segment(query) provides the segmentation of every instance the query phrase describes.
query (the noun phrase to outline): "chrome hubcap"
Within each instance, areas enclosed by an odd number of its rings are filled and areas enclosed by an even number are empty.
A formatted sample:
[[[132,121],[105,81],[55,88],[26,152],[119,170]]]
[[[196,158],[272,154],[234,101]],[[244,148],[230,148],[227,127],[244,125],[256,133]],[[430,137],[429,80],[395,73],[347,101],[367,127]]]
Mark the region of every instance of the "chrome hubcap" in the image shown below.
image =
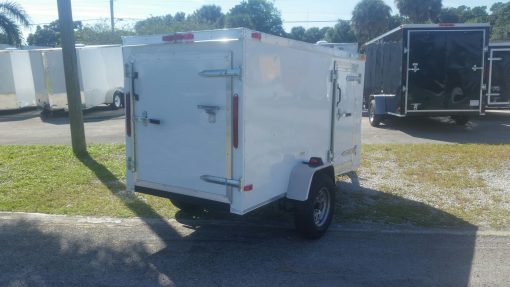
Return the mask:
[[[119,96],[115,96],[114,99],[114,103],[116,107],[120,107],[121,103],[120,97]]]
[[[330,195],[327,188],[324,187],[319,190],[317,197],[315,198],[313,212],[313,216],[314,224],[319,227],[323,225],[326,221],[330,210]]]

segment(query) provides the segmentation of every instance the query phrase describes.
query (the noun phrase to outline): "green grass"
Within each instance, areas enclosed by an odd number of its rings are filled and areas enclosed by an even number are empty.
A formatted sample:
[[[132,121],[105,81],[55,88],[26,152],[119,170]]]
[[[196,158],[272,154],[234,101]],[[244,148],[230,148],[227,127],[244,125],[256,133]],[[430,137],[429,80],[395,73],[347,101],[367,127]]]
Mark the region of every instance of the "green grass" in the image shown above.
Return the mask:
[[[351,179],[345,176],[340,178],[344,182],[338,206],[337,221],[347,221],[405,223],[427,226],[489,226],[495,228],[503,228],[510,227],[510,158],[510,145],[482,145],[470,144],[464,145],[432,144],[392,145],[364,145],[362,153],[362,166],[356,173],[361,182],[361,186],[351,183]],[[495,179],[501,179],[506,175],[506,182],[493,183]]]
[[[151,196],[134,195],[124,192],[125,171],[124,150],[124,145],[90,145],[89,150],[89,155],[79,159],[74,156],[69,146],[0,146],[0,211],[14,211],[37,212],[55,214],[128,217],[136,216],[151,217],[173,217],[177,209],[171,205],[168,200]]]
[[[341,177],[340,192],[338,198],[336,219],[340,222],[366,222],[407,223],[426,226],[489,226],[499,228],[510,227],[510,182],[493,185],[491,177],[510,173],[510,145],[462,145],[420,144],[416,145],[364,145],[362,155],[362,166],[357,172],[359,185],[346,176]],[[57,214],[124,217],[156,217],[173,218],[178,210],[167,199],[125,192],[125,165],[123,145],[90,145],[88,156],[76,158],[68,146],[0,146],[0,211],[18,211]],[[206,218],[217,218],[212,215],[202,214]]]

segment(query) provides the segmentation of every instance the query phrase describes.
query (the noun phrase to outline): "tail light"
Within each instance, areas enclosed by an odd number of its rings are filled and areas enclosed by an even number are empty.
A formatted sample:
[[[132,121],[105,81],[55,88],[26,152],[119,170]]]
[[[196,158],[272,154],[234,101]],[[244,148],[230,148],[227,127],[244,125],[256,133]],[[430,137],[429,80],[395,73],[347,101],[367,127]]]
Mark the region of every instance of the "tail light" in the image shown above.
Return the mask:
[[[238,138],[239,120],[239,98],[238,94],[234,94],[233,99],[233,124],[233,128],[232,132],[233,140],[232,138],[233,143],[232,143],[234,148],[238,148],[239,144]]]
[[[262,34],[258,32],[252,32],[251,36],[252,38],[260,41],[262,38]]]
[[[129,137],[131,137],[132,124],[131,117],[131,99],[130,92],[127,92],[125,96],[125,119],[126,131],[126,135]]]

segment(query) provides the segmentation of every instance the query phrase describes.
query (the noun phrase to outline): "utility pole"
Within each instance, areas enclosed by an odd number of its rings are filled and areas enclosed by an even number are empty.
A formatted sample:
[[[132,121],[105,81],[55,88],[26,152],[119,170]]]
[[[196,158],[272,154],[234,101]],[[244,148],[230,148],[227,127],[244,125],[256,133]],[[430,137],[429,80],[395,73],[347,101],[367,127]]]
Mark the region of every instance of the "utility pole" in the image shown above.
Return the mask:
[[[110,9],[111,19],[111,23],[112,35],[115,31],[114,24],[115,26],[114,19],[115,19],[114,16],[114,0],[110,0]]]
[[[77,155],[85,154],[87,150],[86,145],[84,129],[82,107],[78,74],[74,32],[74,26],[72,16],[71,0],[57,0],[58,7],[59,21],[61,32],[62,49],[68,105],[69,110],[70,126],[73,152]]]

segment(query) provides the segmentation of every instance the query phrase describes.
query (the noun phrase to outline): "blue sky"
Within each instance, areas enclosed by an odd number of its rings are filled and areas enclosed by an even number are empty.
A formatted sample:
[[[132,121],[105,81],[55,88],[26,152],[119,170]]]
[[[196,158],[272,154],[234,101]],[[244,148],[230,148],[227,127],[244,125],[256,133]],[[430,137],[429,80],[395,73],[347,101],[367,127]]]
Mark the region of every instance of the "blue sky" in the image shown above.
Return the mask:
[[[335,23],[325,22],[304,22],[296,23],[292,21],[333,21],[339,19],[350,19],[352,11],[358,0],[273,0],[274,4],[281,12],[286,30],[299,25],[307,27],[316,26],[320,27],[333,25]],[[143,19],[150,16],[173,14],[180,11],[187,13],[191,13],[204,4],[215,4],[221,6],[224,13],[241,1],[239,0],[115,0],[115,16],[124,20],[118,21],[119,25],[132,23],[137,19]],[[57,0],[14,0],[22,5],[31,17],[33,23],[48,23],[58,18],[57,9]],[[109,0],[72,0],[73,10],[73,16],[75,20],[85,20],[103,18],[109,18]],[[443,0],[443,7],[454,7],[462,5],[471,6],[488,6],[501,1],[491,0]],[[393,0],[383,0],[393,8],[393,13],[397,12]],[[93,21],[86,21],[83,23],[93,23]]]

